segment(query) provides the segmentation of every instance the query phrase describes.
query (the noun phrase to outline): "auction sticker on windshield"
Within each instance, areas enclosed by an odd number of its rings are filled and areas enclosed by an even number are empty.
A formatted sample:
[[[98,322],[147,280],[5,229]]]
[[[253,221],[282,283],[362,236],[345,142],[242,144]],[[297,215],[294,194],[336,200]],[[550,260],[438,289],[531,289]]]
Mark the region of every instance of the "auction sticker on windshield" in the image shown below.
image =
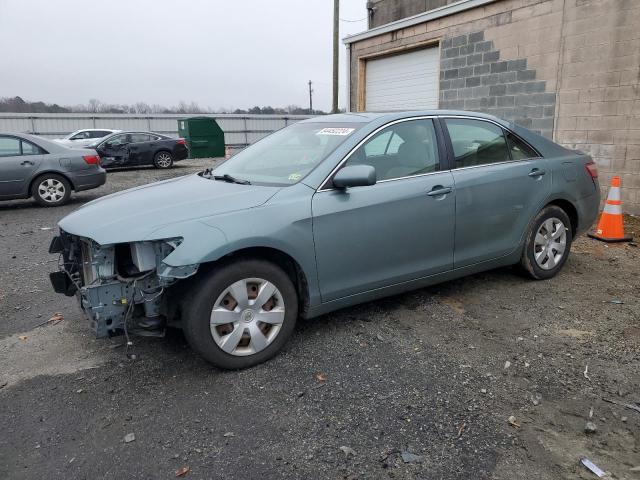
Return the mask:
[[[338,128],[335,127],[331,128],[324,128],[316,133],[316,135],[330,135],[345,136],[350,134],[356,129],[352,128]]]

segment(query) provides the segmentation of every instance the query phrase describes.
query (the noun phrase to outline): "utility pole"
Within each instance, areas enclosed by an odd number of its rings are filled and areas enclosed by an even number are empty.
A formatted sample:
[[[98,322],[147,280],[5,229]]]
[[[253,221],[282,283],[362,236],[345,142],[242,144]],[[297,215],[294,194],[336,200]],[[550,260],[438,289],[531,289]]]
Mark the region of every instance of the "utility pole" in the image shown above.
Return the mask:
[[[338,68],[339,70],[339,0],[334,0],[333,34],[333,76],[332,80],[333,84],[332,113],[338,113],[339,75]]]
[[[312,95],[313,91],[312,86],[312,82],[310,79],[308,83],[309,87],[309,113],[312,114],[313,114],[313,110]]]

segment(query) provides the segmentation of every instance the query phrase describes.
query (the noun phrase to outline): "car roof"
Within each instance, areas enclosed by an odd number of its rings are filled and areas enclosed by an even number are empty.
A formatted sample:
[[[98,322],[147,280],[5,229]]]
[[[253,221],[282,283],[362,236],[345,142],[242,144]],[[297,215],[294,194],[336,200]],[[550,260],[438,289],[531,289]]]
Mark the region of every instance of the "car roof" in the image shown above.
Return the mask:
[[[145,131],[140,131],[136,130],[134,131],[115,131],[114,134],[133,134],[131,133],[147,134],[164,136],[166,135],[158,133],[157,132]]]
[[[109,128],[86,128],[82,129],[76,130],[76,132],[87,131],[106,131],[117,132],[120,130],[117,130]]]
[[[0,132],[0,135],[12,136],[26,140],[31,142],[35,144],[44,149],[50,153],[63,153],[69,150],[69,148],[61,144],[52,141],[43,137],[31,134],[24,133],[10,132]]]
[[[497,117],[483,113],[457,110],[446,110],[435,109],[431,110],[403,111],[379,112],[352,112],[318,116],[303,120],[301,123],[369,123],[378,120],[390,121],[403,118],[425,116],[445,116],[449,115],[462,116],[493,120],[504,124],[508,123]]]

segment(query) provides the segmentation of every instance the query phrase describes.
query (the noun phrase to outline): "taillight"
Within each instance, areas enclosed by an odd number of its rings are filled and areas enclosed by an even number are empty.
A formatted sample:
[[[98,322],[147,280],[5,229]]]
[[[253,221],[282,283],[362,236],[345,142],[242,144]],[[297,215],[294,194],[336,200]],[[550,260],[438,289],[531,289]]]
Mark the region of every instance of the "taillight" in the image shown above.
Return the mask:
[[[584,165],[586,169],[590,175],[593,180],[594,178],[594,180],[598,178],[598,172],[597,165],[592,161],[591,161]]]
[[[186,140],[182,138],[181,138],[177,140],[177,144],[187,145],[186,144]]]
[[[86,155],[88,156],[83,156],[84,161],[88,164],[91,165],[100,165],[100,157],[97,155]]]

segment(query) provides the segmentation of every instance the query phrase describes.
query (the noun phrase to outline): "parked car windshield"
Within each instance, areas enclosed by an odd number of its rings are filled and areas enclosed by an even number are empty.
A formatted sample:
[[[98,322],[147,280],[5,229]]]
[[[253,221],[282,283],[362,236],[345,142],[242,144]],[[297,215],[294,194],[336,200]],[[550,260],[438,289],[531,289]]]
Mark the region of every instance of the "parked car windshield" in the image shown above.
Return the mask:
[[[259,141],[243,150],[218,167],[212,173],[217,176],[228,175],[237,179],[244,180],[254,183],[285,185],[295,184],[308,174],[313,168],[321,162],[362,125],[357,123],[342,123],[338,124],[318,123],[298,123],[278,131]]]

